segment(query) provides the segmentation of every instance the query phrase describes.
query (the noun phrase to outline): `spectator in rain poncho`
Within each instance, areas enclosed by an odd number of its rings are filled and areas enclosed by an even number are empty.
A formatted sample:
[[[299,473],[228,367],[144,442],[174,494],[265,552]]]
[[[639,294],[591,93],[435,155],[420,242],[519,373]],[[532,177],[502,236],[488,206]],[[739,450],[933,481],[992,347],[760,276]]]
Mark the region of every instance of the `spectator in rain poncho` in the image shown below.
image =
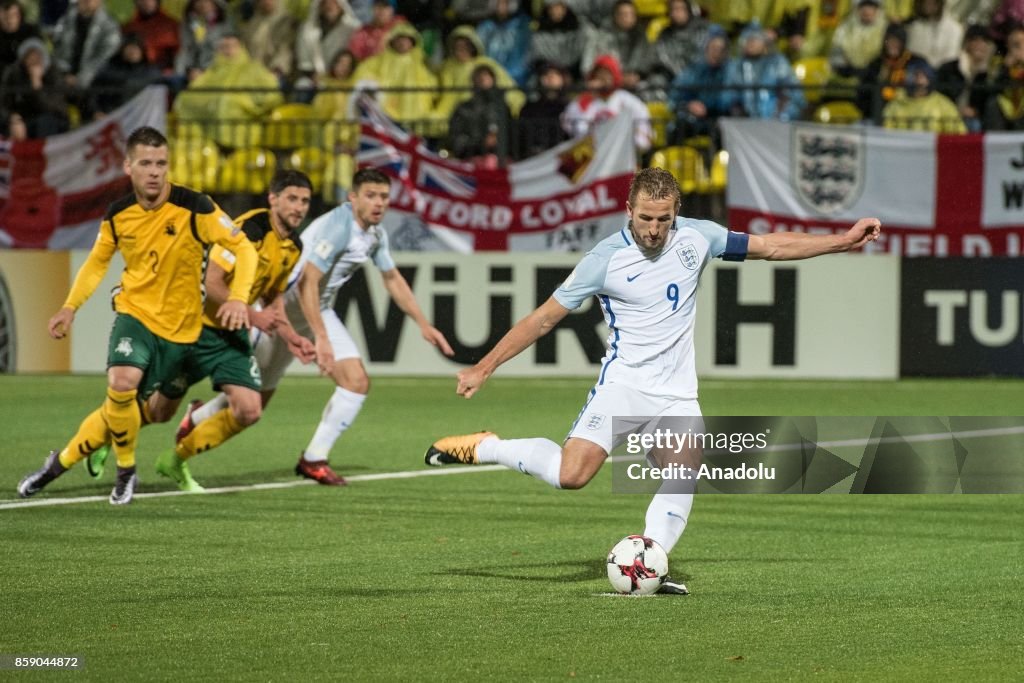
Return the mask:
[[[878,0],[858,0],[856,9],[847,16],[836,30],[833,36],[829,60],[833,70],[838,74],[845,77],[855,76],[877,58],[881,52],[885,33],[889,22]]]
[[[198,122],[204,127],[206,136],[226,148],[258,146],[261,140],[262,124],[269,111],[283,101],[275,74],[250,57],[237,34],[229,33],[220,38],[216,55],[209,68],[193,81],[175,100],[174,109],[180,123],[192,121]],[[221,92],[226,89],[251,89],[247,91]]]
[[[411,24],[401,23],[394,26],[386,37],[384,49],[378,54],[360,63],[355,72],[354,79],[357,85],[369,87],[410,89],[402,92],[392,92],[382,91],[377,94],[377,99],[388,116],[400,122],[425,122],[433,116],[433,102],[437,81],[435,76],[425,64],[420,33]]]
[[[935,73],[927,63],[917,62],[907,69],[906,86],[903,92],[886,106],[883,112],[883,125],[887,128],[926,131],[941,133],[965,133],[967,130],[956,106],[948,97],[934,90],[936,78]]]
[[[486,56],[481,42],[475,30],[469,26],[459,26],[449,36],[447,42],[447,55],[438,72],[441,91],[436,107],[437,116],[446,120],[449,118],[457,105],[469,98],[473,72],[476,67],[482,64],[490,65],[495,75],[497,88],[505,90],[505,99],[513,115],[517,115],[525,100],[525,95],[515,88],[515,82],[507,72],[494,60]]]

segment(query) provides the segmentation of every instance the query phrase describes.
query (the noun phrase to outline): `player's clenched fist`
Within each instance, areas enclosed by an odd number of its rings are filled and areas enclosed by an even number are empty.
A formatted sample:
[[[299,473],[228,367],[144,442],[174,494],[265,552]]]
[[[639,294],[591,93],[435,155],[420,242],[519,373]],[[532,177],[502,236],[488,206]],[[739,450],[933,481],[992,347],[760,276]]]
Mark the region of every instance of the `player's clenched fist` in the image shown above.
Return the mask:
[[[456,374],[458,382],[457,389],[458,394],[468,399],[472,397],[479,389],[486,380],[486,375],[475,366],[473,368],[465,369]]]
[[[63,307],[49,320],[48,327],[50,336],[55,339],[61,339],[65,337],[69,330],[75,316],[75,310],[69,307]]]
[[[859,248],[868,242],[876,240],[879,237],[881,229],[881,224],[878,218],[862,218],[855,223],[848,233],[848,237],[853,243],[851,247],[853,249]]]

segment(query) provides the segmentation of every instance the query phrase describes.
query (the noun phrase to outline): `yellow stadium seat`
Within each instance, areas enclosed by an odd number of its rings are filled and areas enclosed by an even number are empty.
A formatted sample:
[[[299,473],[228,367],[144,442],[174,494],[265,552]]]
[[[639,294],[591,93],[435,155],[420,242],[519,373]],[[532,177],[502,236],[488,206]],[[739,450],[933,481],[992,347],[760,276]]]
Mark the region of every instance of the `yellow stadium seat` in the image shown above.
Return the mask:
[[[646,29],[646,35],[649,42],[652,43],[656,42],[662,32],[670,23],[669,17],[664,16],[652,18]]]
[[[284,160],[284,167],[303,172],[309,177],[315,191],[322,188],[326,170],[330,162],[330,153],[318,147],[303,147],[295,150]]]
[[[832,72],[827,59],[823,57],[808,57],[797,60],[793,65],[795,76],[804,87],[804,94],[808,102],[817,102],[821,100],[824,88],[828,83]]]
[[[720,150],[714,155],[711,166],[709,191],[713,193],[724,192],[727,186],[729,153],[725,150]]]
[[[713,143],[711,137],[707,135],[700,135],[694,136],[685,139],[682,144],[689,147],[692,147],[699,150],[708,150],[712,149]]]
[[[220,166],[217,179],[216,192],[221,193],[235,193],[258,194],[265,192],[276,169],[276,159],[271,151],[261,148],[242,148],[233,152]]]
[[[815,110],[812,117],[813,120],[820,123],[843,125],[857,123],[863,119],[863,114],[853,103],[846,101],[836,101],[821,104]]]
[[[317,122],[322,132],[322,143],[325,148],[329,148],[333,145],[340,146],[342,150],[354,151],[358,146],[360,131],[359,122],[337,119]]]
[[[671,146],[659,150],[651,156],[650,166],[662,168],[670,172],[676,179],[681,189],[684,194],[700,193],[707,193],[711,191],[711,183],[702,153],[693,147],[683,146]]]
[[[646,103],[649,113],[654,134],[652,142],[652,147],[664,147],[667,143],[667,133],[668,125],[672,117],[668,106],[665,102],[654,101]]]
[[[636,8],[638,16],[642,18],[649,17],[660,17],[665,15],[667,11],[667,2],[664,0],[634,0],[634,4]]]
[[[217,186],[218,170],[220,163],[220,153],[218,148],[213,142],[196,135],[197,136],[176,137],[171,139],[169,152],[170,158],[170,177],[172,181],[199,191],[214,192]]]
[[[323,177],[324,182],[322,194],[325,201],[329,203],[340,203],[345,201],[347,193],[351,186],[351,180],[356,170],[356,159],[350,154],[336,154],[329,157]]]
[[[273,149],[289,149],[308,146],[317,146],[320,141],[320,129],[323,123],[310,105],[298,103],[287,103],[274,108],[269,115],[263,141],[264,145]]]

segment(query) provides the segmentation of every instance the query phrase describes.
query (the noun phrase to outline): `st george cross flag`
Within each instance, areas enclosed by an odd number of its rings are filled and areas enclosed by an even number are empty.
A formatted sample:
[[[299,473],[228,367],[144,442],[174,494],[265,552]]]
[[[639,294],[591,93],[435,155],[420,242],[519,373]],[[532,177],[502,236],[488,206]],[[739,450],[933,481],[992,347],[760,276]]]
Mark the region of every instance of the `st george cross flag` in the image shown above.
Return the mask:
[[[728,207],[730,229],[754,233],[793,231],[832,233],[845,231],[860,217],[878,217],[884,226],[881,238],[865,247],[865,252],[880,251],[910,256],[1020,256],[1024,247],[1024,134],[946,135],[856,126],[836,126],[756,120],[730,119],[722,121],[729,161]]]
[[[130,181],[123,168],[125,138],[137,127],[148,125],[163,131],[166,125],[167,90],[162,86],[151,86],[107,116],[68,133],[42,139],[17,142],[0,142],[0,247],[57,249],[89,248],[95,240],[99,223],[109,204],[131,191]]]
[[[413,217],[426,226],[434,245],[466,253],[473,251],[587,249],[623,226],[625,219],[625,203],[636,160],[630,116],[620,116],[599,124],[590,134],[568,141],[537,156],[497,169],[480,168],[472,164],[441,157],[387,117],[370,97],[363,96],[357,101],[361,131],[357,161],[360,168],[376,167],[393,179],[389,215]],[[406,241],[393,239],[393,243],[408,247]]]

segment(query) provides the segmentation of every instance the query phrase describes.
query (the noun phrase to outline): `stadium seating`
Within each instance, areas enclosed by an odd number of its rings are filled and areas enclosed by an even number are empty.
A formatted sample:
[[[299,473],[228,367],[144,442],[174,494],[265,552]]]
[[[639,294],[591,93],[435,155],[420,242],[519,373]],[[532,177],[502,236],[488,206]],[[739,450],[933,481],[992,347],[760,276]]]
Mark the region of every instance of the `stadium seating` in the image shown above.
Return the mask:
[[[665,16],[652,18],[647,27],[646,31],[646,35],[649,42],[655,43],[664,29],[669,26],[670,22],[669,18]]]
[[[662,168],[670,172],[676,179],[681,189],[684,194],[701,194],[710,192],[711,183],[704,160],[702,152],[694,147],[681,145],[666,147],[655,152],[651,157],[650,166]]]
[[[347,154],[328,155],[327,163],[324,171],[322,193],[324,200],[329,203],[333,203],[346,201],[346,194],[349,188],[351,179],[356,170],[356,162],[354,156]]]
[[[661,17],[665,17],[667,10],[667,3],[663,0],[635,0],[634,4],[636,8],[638,16],[642,18]]]
[[[654,134],[652,141],[652,146],[656,148],[665,146],[668,142],[667,135],[668,124],[672,118],[670,109],[665,102],[657,101],[653,101],[646,103],[649,113]]]
[[[243,148],[235,151],[220,165],[217,177],[217,182],[214,191],[218,193],[236,193],[259,194],[265,192],[276,169],[276,159],[270,150],[259,148]]]
[[[709,179],[710,185],[708,190],[712,193],[719,193],[724,192],[727,186],[729,153],[724,149],[719,151],[713,156]]]
[[[270,112],[269,119],[264,135],[263,144],[273,149],[288,149],[319,145],[320,141],[320,129],[323,122],[319,120],[311,106],[307,104],[295,103],[288,103],[276,107]]]
[[[330,163],[330,154],[319,147],[308,146],[296,149],[284,159],[284,167],[303,172],[309,177],[312,183],[314,192],[323,188],[323,184],[326,170]]]
[[[804,93],[808,102],[815,103],[822,99],[824,89],[831,77],[831,68],[826,57],[808,57],[797,60],[793,66],[795,75],[804,88]]]
[[[182,184],[196,190],[208,192],[214,191],[218,184],[218,170],[221,162],[219,150],[213,142],[198,135],[180,135],[172,138],[170,142],[170,177],[173,182]]]
[[[819,123],[832,124],[838,124],[842,125],[856,123],[863,119],[863,114],[853,103],[846,101],[836,101],[821,104],[813,111],[812,120]]]

